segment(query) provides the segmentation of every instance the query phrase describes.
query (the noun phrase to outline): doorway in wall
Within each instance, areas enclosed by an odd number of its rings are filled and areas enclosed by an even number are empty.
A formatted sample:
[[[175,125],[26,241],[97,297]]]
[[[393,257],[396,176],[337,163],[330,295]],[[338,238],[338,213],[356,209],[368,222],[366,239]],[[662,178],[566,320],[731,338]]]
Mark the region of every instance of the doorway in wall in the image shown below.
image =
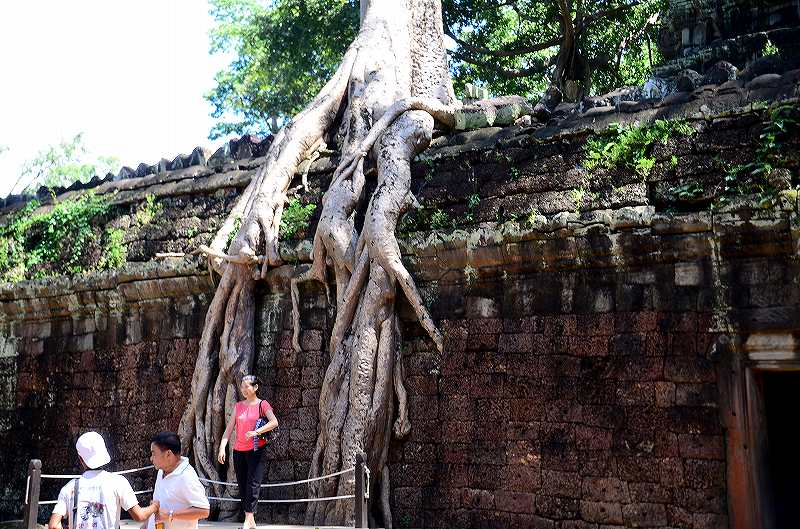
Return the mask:
[[[764,461],[766,465],[766,498],[773,517],[775,529],[796,528],[800,519],[800,457],[797,450],[800,440],[797,433],[800,416],[800,371],[763,371],[761,375],[761,382],[766,432],[766,441]]]

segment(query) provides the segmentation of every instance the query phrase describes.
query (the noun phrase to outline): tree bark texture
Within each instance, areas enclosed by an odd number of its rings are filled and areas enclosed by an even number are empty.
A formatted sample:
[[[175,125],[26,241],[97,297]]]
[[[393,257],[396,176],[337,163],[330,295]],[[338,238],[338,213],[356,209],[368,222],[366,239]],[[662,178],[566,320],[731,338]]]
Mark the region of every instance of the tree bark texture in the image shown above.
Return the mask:
[[[200,476],[218,480],[225,477],[215,455],[242,376],[252,371],[254,359],[254,281],[264,278],[268,268],[279,264],[278,231],[289,185],[301,162],[319,148],[324,136],[339,131],[341,161],[322,200],[322,212],[314,238],[311,268],[291,280],[295,327],[294,346],[299,349],[299,283],[315,280],[326,283],[327,269],[332,268],[335,277],[337,314],[329,344],[330,361],[324,379],[319,406],[319,430],[309,477],[326,475],[353,466],[357,452],[363,453],[371,472],[371,512],[377,524],[392,527],[387,459],[390,436],[404,437],[410,430],[400,353],[400,328],[395,306],[399,291],[408,299],[424,329],[439,349],[443,345],[441,336],[401,258],[395,230],[399,217],[416,202],[410,190],[412,158],[429,145],[435,120],[448,127],[482,126],[496,121],[511,122],[526,109],[524,100],[509,98],[466,108],[454,97],[443,40],[440,0],[362,0],[360,32],[346,53],[337,72],[311,104],[282,129],[271,146],[265,161],[233,210],[242,216],[242,226],[225,254],[225,243],[234,226],[230,217],[206,252],[212,265],[222,276],[207,314],[192,383],[191,399],[180,425],[181,439],[191,450]],[[353,500],[309,503],[306,524],[345,525],[353,522]],[[309,492],[317,497],[352,494],[355,486],[352,472],[310,484]],[[377,187],[370,197],[364,197],[365,163],[377,168]],[[360,231],[356,229],[355,212],[366,200],[366,215]],[[225,495],[224,487],[214,486],[215,495]]]

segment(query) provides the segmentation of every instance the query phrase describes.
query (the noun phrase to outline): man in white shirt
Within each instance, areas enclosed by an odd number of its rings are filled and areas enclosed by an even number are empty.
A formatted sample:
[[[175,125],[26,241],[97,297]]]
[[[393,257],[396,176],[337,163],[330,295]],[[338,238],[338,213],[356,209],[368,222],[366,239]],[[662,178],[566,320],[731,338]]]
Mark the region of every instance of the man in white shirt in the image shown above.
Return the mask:
[[[85,470],[80,478],[75,478],[62,488],[48,524],[49,529],[62,529],[62,518],[67,515],[70,529],[119,529],[121,509],[125,509],[135,521],[143,521],[158,511],[159,505],[156,500],[147,507],[143,508],[138,505],[138,501],[130,484],[123,476],[110,473],[100,468],[106,465],[111,461],[103,439],[98,433],[89,431],[78,437],[76,447],[81,464]],[[77,488],[77,503],[74,501]]]
[[[210,505],[206,496],[205,490],[194,469],[189,463],[187,458],[181,456],[181,443],[179,437],[174,432],[161,432],[151,439],[151,462],[158,470],[153,497],[160,505],[159,512],[148,520],[147,529],[156,529],[156,524],[161,522],[165,525],[164,529],[197,529],[199,519],[208,518]]]

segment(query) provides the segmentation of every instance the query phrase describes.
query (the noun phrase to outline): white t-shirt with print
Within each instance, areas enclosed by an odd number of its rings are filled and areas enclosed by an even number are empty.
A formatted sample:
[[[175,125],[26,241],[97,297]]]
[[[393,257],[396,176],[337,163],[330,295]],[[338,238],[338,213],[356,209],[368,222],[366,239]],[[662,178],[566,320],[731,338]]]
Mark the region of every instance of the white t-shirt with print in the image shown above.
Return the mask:
[[[165,476],[162,470],[158,471],[154,487],[153,499],[160,501],[160,510],[163,516],[171,510],[177,511],[193,507],[207,510],[210,506],[205,490],[196,473],[186,457],[181,457],[179,464],[174,470]],[[165,519],[166,529],[197,529],[198,525],[197,519],[193,521],[173,519],[171,526]],[[155,529],[154,516],[148,518],[148,529]]]
[[[69,481],[60,491],[53,513],[63,516],[68,515],[70,529],[119,529],[120,514],[122,509],[127,511],[139,503],[130,484],[124,477],[101,470],[87,470],[79,479],[77,522],[72,520],[73,496],[75,488],[74,479]]]

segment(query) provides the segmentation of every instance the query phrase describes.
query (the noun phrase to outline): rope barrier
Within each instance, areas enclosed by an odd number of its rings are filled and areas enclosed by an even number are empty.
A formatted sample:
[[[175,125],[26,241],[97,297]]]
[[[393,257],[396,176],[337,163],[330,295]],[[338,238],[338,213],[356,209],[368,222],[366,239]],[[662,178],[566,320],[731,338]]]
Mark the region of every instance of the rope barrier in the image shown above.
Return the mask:
[[[269,484],[262,484],[260,488],[268,488],[286,486],[290,486],[318,481],[343,474],[345,473],[354,471],[356,467],[350,467],[350,468],[334,473],[314,478],[296,481],[279,483]],[[217,481],[204,478],[197,478],[202,482],[231,486],[238,486],[237,483]]]
[[[351,472],[355,472],[356,488],[355,494],[322,497],[318,498],[283,499],[259,499],[257,503],[307,503],[333,501],[354,499],[361,497],[362,504],[356,503],[357,512],[366,512],[366,502],[369,498],[369,482],[370,478],[369,469],[365,465],[362,457],[357,455],[355,466],[334,473],[307,479],[280,483],[262,484],[261,488],[285,487],[304,484],[319,481]],[[32,514],[26,511],[26,524],[30,529],[31,523],[35,524],[36,513],[36,506],[57,504],[58,500],[39,501],[39,483],[41,478],[52,479],[69,479],[80,478],[82,474],[39,474],[42,463],[38,460],[32,460],[26,482],[25,504],[33,509]],[[112,472],[113,474],[122,475],[153,469],[153,465],[143,467]],[[203,483],[238,487],[237,483],[218,481],[205,478],[198,478]],[[208,500],[236,502],[241,502],[242,499],[208,496]],[[366,527],[366,517],[361,521],[356,520],[355,527]],[[148,489],[133,492],[137,495],[153,493],[153,489]],[[362,480],[366,480],[366,491]],[[33,484],[33,493],[30,489]]]
[[[338,496],[316,498],[290,499],[270,500],[258,500],[258,503],[285,503],[308,502],[312,502],[331,501],[345,499],[354,499],[356,495],[344,495]],[[228,498],[211,496],[207,496],[207,499],[220,501],[241,502],[241,500],[236,498]]]
[[[40,501],[39,500],[38,505],[54,505],[59,501],[57,500],[48,500],[46,501]],[[153,492],[153,489],[146,489],[148,490],[134,491],[135,495],[151,493]]]
[[[40,478],[59,479],[71,479],[80,477],[83,475],[79,474],[62,475],[54,474],[41,474]],[[149,465],[149,466],[120,471],[110,472],[113,474],[121,475],[133,473],[145,470],[153,469],[155,467],[153,465]]]

